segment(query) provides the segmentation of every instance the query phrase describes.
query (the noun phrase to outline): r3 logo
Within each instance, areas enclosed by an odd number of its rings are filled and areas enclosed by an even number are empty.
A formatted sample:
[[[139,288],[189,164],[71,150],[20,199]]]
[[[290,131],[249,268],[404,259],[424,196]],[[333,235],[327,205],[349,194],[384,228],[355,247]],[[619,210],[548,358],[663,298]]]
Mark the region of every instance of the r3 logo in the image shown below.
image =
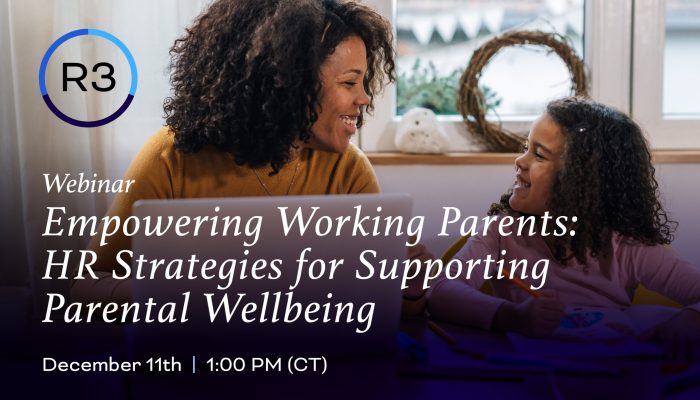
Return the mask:
[[[63,90],[64,92],[68,91],[68,81],[74,81],[83,92],[87,91],[82,82],[86,77],[88,73],[87,67],[80,63],[63,63]],[[105,87],[101,87],[96,84],[96,82],[91,82],[93,88],[98,91],[103,92],[107,92],[111,90],[116,86],[116,82],[113,77],[114,71],[112,64],[105,62],[99,62],[92,68],[92,72],[96,72],[100,67],[104,67],[108,69],[108,73],[100,76],[102,79],[110,82],[109,86]],[[68,69],[72,67],[81,69],[81,75],[78,77],[68,77]]]
[[[49,109],[62,120],[70,124],[81,127],[95,127],[104,125],[111,122],[124,113],[133,100],[138,80],[135,61],[132,55],[124,43],[109,33],[98,29],[79,29],[68,33],[62,36],[49,47],[42,60],[39,72],[39,85],[42,96]],[[128,62],[131,76],[131,83],[125,100],[115,112],[103,118],[92,121],[78,120],[67,115],[58,108],[50,98],[46,83],[46,73],[49,62],[53,54],[61,45],[70,40],[77,37],[91,35],[106,39],[118,48],[123,54]],[[84,82],[88,76],[88,66],[78,62],[63,62],[61,66],[62,92],[68,92],[70,87],[75,87],[71,83],[78,87],[82,93],[89,90]],[[114,65],[108,62],[101,61],[94,64],[90,70],[97,76],[90,80],[90,87],[96,91],[102,93],[112,91],[117,85]]]

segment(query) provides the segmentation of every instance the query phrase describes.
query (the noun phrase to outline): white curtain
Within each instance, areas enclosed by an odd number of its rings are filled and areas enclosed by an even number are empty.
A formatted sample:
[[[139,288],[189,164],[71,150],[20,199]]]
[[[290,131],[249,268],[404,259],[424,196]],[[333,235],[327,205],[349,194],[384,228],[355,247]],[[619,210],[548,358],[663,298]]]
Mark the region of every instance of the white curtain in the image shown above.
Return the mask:
[[[29,311],[42,309],[46,291],[67,292],[68,282],[63,280],[43,280],[48,249],[65,250],[79,250],[85,246],[87,239],[78,237],[42,237],[46,223],[47,206],[66,207],[66,215],[102,215],[112,201],[112,194],[65,194],[47,193],[43,174],[98,174],[99,178],[119,179],[143,142],[162,125],[162,102],[169,92],[167,67],[169,62],[168,49],[205,6],[206,0],[0,0],[0,197],[0,331],[8,327],[28,323]],[[38,84],[38,72],[43,55],[52,43],[66,32],[87,28],[104,30],[119,38],[129,48],[136,62],[138,71],[138,85],[132,105],[120,118],[107,125],[89,129],[72,126],[54,116],[43,101]],[[123,98],[112,98],[117,95],[86,98],[81,96],[62,106],[68,108],[73,118],[88,120],[114,104],[121,104]],[[70,55],[86,65],[95,65],[104,54],[84,45]],[[114,45],[111,51],[120,52]]]

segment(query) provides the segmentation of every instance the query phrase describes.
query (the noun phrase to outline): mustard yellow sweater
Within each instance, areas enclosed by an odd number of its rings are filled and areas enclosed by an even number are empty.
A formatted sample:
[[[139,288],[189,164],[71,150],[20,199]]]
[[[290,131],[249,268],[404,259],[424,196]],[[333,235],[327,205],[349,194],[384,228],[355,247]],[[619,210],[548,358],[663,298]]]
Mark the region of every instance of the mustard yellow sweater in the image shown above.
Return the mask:
[[[209,147],[195,153],[184,153],[174,148],[174,135],[165,127],[154,134],[141,149],[126,172],[124,180],[135,180],[128,192],[118,193],[108,213],[111,216],[118,216],[122,221],[130,215],[133,203],[141,199],[167,199],[213,197],[268,196],[262,182],[273,195],[284,195],[289,191],[290,195],[378,193],[379,187],[377,179],[367,158],[358,148],[351,144],[344,153],[339,154],[309,149],[304,149],[298,158],[285,165],[276,175],[269,177],[270,167],[257,169],[259,179],[250,167],[236,165],[231,155]],[[74,282],[72,294],[76,300],[90,301],[95,300],[128,300],[128,289],[118,287],[127,281],[112,280],[109,273],[96,282],[91,279]],[[88,248],[99,256],[93,269],[110,273],[116,267],[115,256],[121,250],[131,248],[130,237],[114,235],[106,246],[99,246],[99,239],[93,239]]]

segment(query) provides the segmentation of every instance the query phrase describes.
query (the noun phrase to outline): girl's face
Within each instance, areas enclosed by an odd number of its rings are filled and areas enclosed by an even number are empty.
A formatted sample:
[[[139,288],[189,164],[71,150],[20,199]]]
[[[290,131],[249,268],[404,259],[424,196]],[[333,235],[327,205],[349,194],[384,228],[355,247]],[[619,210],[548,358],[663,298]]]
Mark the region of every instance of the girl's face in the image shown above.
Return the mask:
[[[343,153],[349,144],[350,138],[357,130],[356,124],[362,108],[370,101],[364,90],[363,81],[367,68],[366,51],[364,43],[358,36],[351,36],[338,44],[335,50],[321,66],[320,71],[322,87],[319,94],[319,103],[318,118],[311,127],[312,136],[307,145],[311,148],[338,153]]]
[[[556,177],[563,164],[562,156],[564,151],[565,137],[556,124],[547,114],[543,114],[532,125],[527,141],[526,150],[515,160],[516,172],[516,177],[509,203],[512,209],[519,212],[532,215],[543,215],[548,209],[548,204]]]

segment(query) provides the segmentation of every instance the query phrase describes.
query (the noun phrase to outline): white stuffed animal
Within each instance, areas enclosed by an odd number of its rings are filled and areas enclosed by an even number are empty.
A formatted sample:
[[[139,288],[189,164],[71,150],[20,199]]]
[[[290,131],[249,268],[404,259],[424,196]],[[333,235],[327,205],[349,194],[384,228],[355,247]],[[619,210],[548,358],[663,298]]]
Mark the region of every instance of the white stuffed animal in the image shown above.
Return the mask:
[[[434,112],[425,108],[418,107],[411,109],[404,114],[398,125],[395,137],[395,146],[402,152],[408,153],[431,154],[438,154],[446,152],[449,148],[449,143],[447,135],[440,125]]]

